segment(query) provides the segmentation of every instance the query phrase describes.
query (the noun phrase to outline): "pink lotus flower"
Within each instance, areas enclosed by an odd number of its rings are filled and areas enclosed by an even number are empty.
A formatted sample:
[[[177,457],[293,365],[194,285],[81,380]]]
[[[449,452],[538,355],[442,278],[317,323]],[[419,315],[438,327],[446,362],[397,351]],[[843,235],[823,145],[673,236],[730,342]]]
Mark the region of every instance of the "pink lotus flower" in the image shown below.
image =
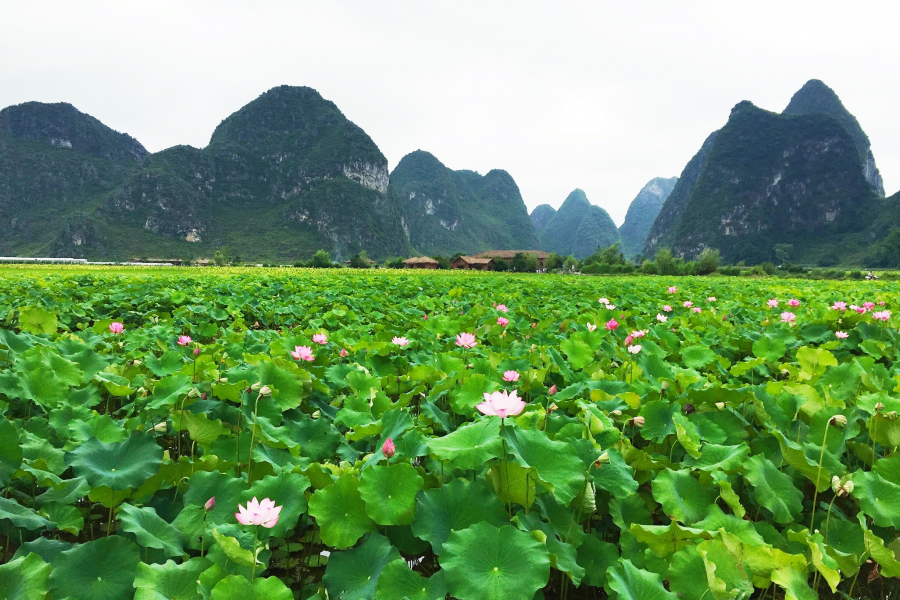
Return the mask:
[[[180,346],[185,346],[189,345],[192,341],[192,339],[190,336],[182,335],[177,339],[177,344]]]
[[[887,310],[882,311],[877,311],[872,314],[872,318],[878,320],[885,322],[891,317],[891,311]]]
[[[120,322],[115,321],[115,322],[110,323],[109,327],[109,331],[114,334],[119,334],[123,333],[124,329],[124,325]]]
[[[614,320],[616,319],[611,319],[611,320],[607,322],[605,326],[607,330],[615,330],[618,328],[619,324]]]
[[[208,512],[214,509],[216,503],[215,496],[212,496],[204,505],[204,509],[207,513]]]
[[[588,331],[592,332],[597,329],[596,325],[595,325],[591,323],[587,323],[586,326],[588,330]]]
[[[497,323],[503,327],[505,327],[508,325],[509,321],[507,318],[503,317],[498,317],[497,319]]]
[[[625,338],[624,343],[625,346],[630,346],[633,342],[633,335],[629,335]]]
[[[255,496],[252,500],[247,503],[246,509],[239,504],[239,512],[234,514],[236,518],[241,524],[248,525],[261,525],[266,528],[272,528],[277,524],[282,507],[276,506],[274,502],[268,498],[263,499],[260,503]]]
[[[693,306],[692,301],[684,301],[683,303],[683,307],[686,308],[690,308]]]
[[[677,287],[673,286],[670,286],[668,289],[668,293],[673,294],[677,292]]]
[[[647,330],[637,330],[631,332],[631,336],[634,338],[641,338],[645,336],[648,332]]]
[[[496,304],[496,310],[504,313],[508,313],[508,309],[506,305],[502,304],[498,304],[497,306]]]
[[[855,306],[857,307],[851,307],[859,314],[863,314],[867,312],[867,310],[865,307],[861,307]]]
[[[793,324],[795,322],[796,316],[793,312],[782,312],[780,316],[781,316],[781,322]]]
[[[395,455],[396,449],[395,445],[390,437],[384,442],[382,448],[382,452],[385,457],[389,459]]]
[[[342,358],[347,356],[347,354],[348,354],[346,349],[342,348],[339,353]]]
[[[475,407],[483,414],[490,416],[498,416],[504,418],[520,414],[526,405],[525,402],[518,398],[515,390],[508,393],[504,390],[491,393],[483,393],[485,401]]]
[[[478,345],[475,336],[471,333],[461,333],[456,336],[456,345],[465,348],[473,348]]]
[[[873,302],[864,302],[863,306],[866,310],[870,310],[874,308],[875,307],[875,303]]]
[[[796,299],[792,298],[793,299],[788,300],[787,304],[792,307],[796,307],[800,305],[800,301]]]
[[[771,308],[777,308],[779,303],[780,302],[776,299],[771,299],[767,301],[767,306]]]
[[[628,347],[628,350],[631,354],[636,355],[641,351],[642,347],[641,345],[636,344]]]
[[[600,297],[602,298],[599,298],[598,302],[604,305],[608,305],[610,303],[609,299],[605,297]]]
[[[392,343],[401,347],[405,347],[409,344],[409,340],[405,337],[400,337],[396,336],[392,338]]]
[[[423,317],[423,320],[427,322],[428,316],[426,313]]]
[[[532,329],[536,329],[537,325],[536,321],[535,323],[532,323]]]
[[[193,351],[193,355],[195,356],[199,356],[201,352],[201,350],[199,347],[195,347]]]
[[[716,302],[717,300],[717,298],[715,296],[711,296],[707,298],[708,302]]]
[[[509,382],[516,382],[519,380],[520,376],[518,372],[513,370],[506,370],[503,375],[503,380]]]
[[[671,305],[664,305],[662,309],[665,312],[671,312],[673,309]]]
[[[845,339],[849,337],[849,334],[843,331],[836,331],[835,333],[835,337],[839,339]]]
[[[295,346],[295,350],[289,353],[295,360],[314,361],[314,356],[311,347],[305,346]]]
[[[665,323],[668,319],[668,317],[664,315],[658,313],[656,316],[657,321],[661,323]]]
[[[312,337],[312,341],[315,343],[319,344],[323,344],[323,345],[327,343],[328,338],[326,334],[314,334]]]
[[[885,306],[885,301],[879,301],[878,304],[880,306]]]
[[[548,391],[548,395],[553,396],[557,393],[557,387],[555,384],[551,386]]]
[[[842,301],[835,301],[831,308],[834,310],[839,310],[843,312],[847,309],[847,303]]]
[[[701,307],[693,307],[693,309],[692,309],[694,313],[701,313],[702,311]]]

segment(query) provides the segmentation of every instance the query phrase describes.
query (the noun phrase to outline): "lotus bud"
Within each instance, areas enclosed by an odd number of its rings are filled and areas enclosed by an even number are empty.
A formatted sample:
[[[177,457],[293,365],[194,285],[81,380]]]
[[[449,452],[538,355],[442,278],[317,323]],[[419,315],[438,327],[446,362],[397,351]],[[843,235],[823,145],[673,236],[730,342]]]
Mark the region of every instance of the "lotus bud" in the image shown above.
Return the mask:
[[[193,351],[193,355],[195,356],[199,356],[201,352],[200,348],[199,347],[195,347]]]
[[[259,391],[263,385],[259,382],[255,382],[257,383],[252,384],[250,388],[251,391]]]
[[[219,381],[221,383],[226,383],[228,382],[228,378],[226,377],[222,377],[224,378],[220,378]]]
[[[205,392],[201,394],[201,398],[202,400],[206,400],[208,398],[208,394]]]
[[[609,414],[609,416],[617,417],[622,415],[622,411],[617,409],[612,411]]]
[[[188,397],[192,398],[196,398],[200,397],[200,393],[198,389],[197,388],[193,388],[188,392]]]
[[[143,362],[139,359],[135,359],[133,362],[133,365],[138,366],[140,366],[142,363]]]
[[[835,427],[839,429],[843,429],[847,425],[848,421],[846,416],[838,414],[831,418],[829,422],[831,426]]]
[[[638,426],[636,427],[642,428],[645,424],[645,418],[641,416],[640,416],[633,418],[633,425]]]
[[[548,391],[548,395],[553,396],[557,393],[557,387],[555,384],[551,386]]]
[[[599,468],[604,464],[609,464],[610,460],[608,452],[603,452],[595,461],[595,466]]]
[[[719,402],[715,403],[716,408],[720,410],[724,410],[726,406],[727,405],[723,402]]]
[[[264,385],[260,387],[259,391],[259,395],[263,397],[267,397],[271,396],[272,392],[271,388],[268,386]]]
[[[670,383],[666,381],[663,381],[661,384],[661,389],[664,391],[669,389],[670,385]]]
[[[347,350],[343,348],[342,348],[340,352],[340,355],[342,358],[347,356]]]
[[[309,416],[313,419],[317,419],[321,417],[321,412],[320,410],[316,410]]]
[[[204,508],[206,512],[208,512],[214,509],[216,503],[215,498],[215,496],[213,496],[204,504]]]
[[[159,423],[153,427],[153,431],[158,432],[165,432],[167,429],[167,422],[164,421]]]
[[[885,406],[882,402],[877,402],[874,407],[875,412],[879,412],[883,410]]]
[[[396,449],[394,444],[391,438],[387,438],[382,447],[382,452],[385,457],[389,459],[395,455]]]

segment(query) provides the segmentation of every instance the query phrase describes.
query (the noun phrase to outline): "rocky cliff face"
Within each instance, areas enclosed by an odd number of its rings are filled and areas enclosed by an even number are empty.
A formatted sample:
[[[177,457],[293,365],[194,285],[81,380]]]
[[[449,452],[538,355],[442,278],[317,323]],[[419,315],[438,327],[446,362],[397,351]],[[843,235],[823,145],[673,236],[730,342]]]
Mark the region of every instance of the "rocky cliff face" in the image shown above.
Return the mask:
[[[591,204],[582,190],[576,188],[566,199],[559,209],[550,219],[542,230],[540,238],[542,250],[554,252],[563,256],[572,255],[579,259],[588,256],[597,250],[620,241],[619,231],[606,211],[599,207]]]
[[[428,152],[419,150],[404,156],[391,174],[389,196],[402,211],[404,224],[411,243],[420,253],[429,254],[475,253],[486,250],[519,249],[537,249],[540,244],[515,181],[506,171],[493,170],[483,176],[471,171],[453,171]]]
[[[648,234],[665,201],[671,193],[678,180],[677,176],[672,178],[655,178],[646,184],[631,203],[622,226],[618,229],[623,243],[621,247],[624,256],[631,257],[641,254]]]
[[[746,261],[751,264],[774,259],[773,246],[780,243],[793,244],[796,260],[813,260],[848,235],[862,231],[867,225],[866,216],[878,212],[877,197],[863,170],[856,140],[837,119],[822,113],[783,115],[762,110],[745,101],[735,106],[725,127],[711,136],[686,168],[660,212],[647,238],[645,254],[651,257],[659,247],[670,247],[676,254],[691,258],[707,247],[718,248],[726,262]]]

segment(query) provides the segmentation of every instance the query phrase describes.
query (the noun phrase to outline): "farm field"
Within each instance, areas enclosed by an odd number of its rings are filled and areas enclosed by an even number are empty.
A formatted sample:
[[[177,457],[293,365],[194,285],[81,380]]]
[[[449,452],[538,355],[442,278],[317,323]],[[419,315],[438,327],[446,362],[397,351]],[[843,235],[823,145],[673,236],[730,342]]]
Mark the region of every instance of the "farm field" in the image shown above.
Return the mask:
[[[2,267],[0,279],[0,597],[16,599],[275,599],[483,600],[588,598],[726,600],[749,598],[897,598],[900,573],[900,379],[897,282],[651,277],[612,277],[352,270]]]

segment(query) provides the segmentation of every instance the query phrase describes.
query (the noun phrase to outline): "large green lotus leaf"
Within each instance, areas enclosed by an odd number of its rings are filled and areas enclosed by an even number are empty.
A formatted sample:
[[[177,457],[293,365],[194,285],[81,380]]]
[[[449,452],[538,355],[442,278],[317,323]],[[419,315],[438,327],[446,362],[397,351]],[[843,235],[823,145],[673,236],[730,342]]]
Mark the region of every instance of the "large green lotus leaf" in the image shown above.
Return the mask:
[[[248,549],[242,546],[239,539],[222,532],[217,528],[212,530],[213,537],[217,546],[228,560],[233,562],[238,565],[245,567],[252,567],[258,562],[258,558],[255,558],[252,549]],[[233,532],[240,536],[243,532]],[[209,556],[213,556],[212,551]],[[228,528],[227,524],[224,528]]]
[[[390,543],[386,537],[374,532],[363,544],[350,550],[332,553],[328,562],[323,580],[330,597],[346,600],[374,600],[382,571],[388,564],[399,559],[402,562],[399,552]]]
[[[567,575],[576,586],[580,585],[586,570],[577,562],[577,551],[575,547],[566,541],[560,540],[557,533],[551,524],[542,521],[539,513],[534,511],[527,514],[523,511],[519,511],[514,520],[517,522],[519,529],[529,532],[539,532],[531,535],[543,542],[549,554],[551,567]],[[582,541],[584,537],[579,537],[578,542]]]
[[[706,471],[714,471],[718,470],[729,471],[733,471],[739,469],[749,454],[749,447],[745,444],[733,446],[725,446],[707,443],[702,448],[700,457],[696,460],[692,459],[686,460],[686,464],[694,468]]]
[[[818,600],[819,596],[808,584],[808,574],[804,572],[799,572],[789,567],[782,567],[773,571],[771,577],[772,582],[784,588],[785,600]]]
[[[702,558],[706,573],[707,583],[715,600],[735,600],[750,597],[754,588],[745,570],[737,557],[732,554],[720,540],[715,539],[702,542],[697,545],[697,550]]]
[[[809,564],[804,554],[791,554],[768,545],[759,545],[754,541],[749,541],[740,536],[724,531],[720,531],[719,539],[723,542],[729,552],[741,566],[742,570],[746,572],[751,578],[757,581],[768,579],[773,571],[783,567],[787,567],[800,572],[807,571]]]
[[[51,563],[59,553],[72,548],[74,544],[67,542],[63,542],[59,540],[39,537],[29,542],[25,542],[14,554],[13,559],[24,557],[31,553],[34,553],[41,557],[45,562]]]
[[[765,539],[757,532],[752,522],[736,516],[724,513],[715,503],[709,507],[706,517],[701,521],[694,524],[694,528],[706,530],[714,535],[720,530],[736,535],[744,542],[748,544],[762,546],[766,545]]]
[[[823,534],[819,533],[810,534],[808,528],[798,531],[786,531],[788,540],[806,545],[810,552],[809,556],[811,565],[821,574],[831,589],[835,594],[841,579],[840,568],[836,559],[829,554],[829,548],[825,546]]]
[[[585,471],[584,464],[571,444],[550,440],[546,433],[537,429],[524,429],[517,427],[504,427],[500,435],[507,441],[510,451],[515,455],[522,466],[534,468],[542,481],[549,483],[556,498],[564,504],[568,504],[585,486]]]
[[[701,600],[705,598],[714,599],[715,595],[710,588],[708,581],[705,575],[705,564],[695,545],[686,545],[672,555],[668,575],[670,589],[682,600]]]
[[[443,571],[439,571],[429,578],[423,576],[411,570],[406,561],[401,559],[388,563],[381,572],[378,582],[376,596],[378,600],[441,600],[446,597],[447,591]]]
[[[786,351],[786,346],[785,342],[782,338],[764,334],[753,343],[752,350],[755,357],[763,359],[767,362],[773,362],[783,357]]]
[[[265,498],[269,498],[282,508],[278,522],[270,531],[271,535],[275,537],[285,537],[289,531],[295,527],[300,517],[307,509],[307,501],[304,493],[311,483],[304,474],[283,472],[276,476],[269,476],[254,482],[250,489],[241,493],[240,500],[242,505],[254,497],[261,501]]]
[[[619,551],[616,545],[599,539],[592,535],[587,535],[577,549],[577,562],[586,570],[582,583],[595,587],[603,587],[607,581],[607,571],[619,561]]]
[[[159,357],[152,355],[146,356],[144,360],[144,365],[155,375],[160,378],[172,375],[180,370],[184,365],[184,359],[182,353],[174,350],[168,350]]]
[[[5,600],[45,600],[49,590],[49,579],[51,568],[38,554],[31,553],[26,556],[18,558],[0,566],[0,589]]]
[[[621,600],[677,600],[677,596],[663,587],[660,575],[639,569],[628,559],[621,558],[619,564],[610,569],[607,574],[608,580],[607,587],[616,592]]]
[[[633,476],[633,470],[625,461],[621,454],[614,447],[606,451],[609,458],[609,463],[603,464],[593,471],[595,485],[599,488],[607,491],[616,498],[625,498],[635,493],[638,488],[638,483]]]
[[[374,530],[376,525],[366,512],[366,506],[359,492],[359,480],[353,475],[347,474],[342,476],[331,485],[314,493],[309,502],[309,514],[315,518],[320,528],[320,535],[324,543],[335,548],[342,549],[352,546],[366,533]]]
[[[294,600],[294,596],[282,581],[276,577],[256,578],[251,582],[245,577],[241,575],[228,575],[216,584],[211,593],[210,600]]]
[[[134,600],[199,600],[198,579],[201,573],[211,566],[211,562],[205,558],[196,557],[178,565],[171,560],[163,564],[148,565],[143,563],[139,564],[134,582],[135,593]]]
[[[818,382],[828,393],[833,398],[843,402],[847,402],[857,394],[863,372],[859,364],[854,361],[828,367],[825,373]]]
[[[266,359],[259,363],[259,382],[263,385],[268,385],[273,391],[273,398],[278,406],[283,410],[287,410],[298,407],[301,403],[305,395],[304,390],[304,379],[309,381],[309,374],[304,371],[294,364],[279,358],[274,361]]]
[[[674,415],[678,413],[680,409],[679,404],[663,400],[654,400],[643,405],[639,414],[645,419],[645,423],[640,433],[644,439],[654,441],[658,443],[663,441],[667,436],[676,432],[674,421]]]
[[[900,528],[900,486],[885,479],[876,473],[859,470],[852,475],[852,479],[854,487],[852,494],[859,502],[862,510],[874,520],[875,524],[881,527],[887,527]]]
[[[50,579],[50,592],[53,598],[70,598],[74,600],[131,600],[134,595],[133,583],[140,558],[139,548],[132,542],[120,536],[111,536],[78,545],[69,550],[60,553],[53,561]]]
[[[460,469],[478,469],[484,466],[489,460],[500,456],[502,452],[502,445],[499,435],[500,424],[498,419],[492,418],[483,418],[460,428],[446,436],[428,439],[427,443],[429,450],[438,460],[450,462],[453,467]]]
[[[148,434],[135,433],[123,442],[105,444],[95,439],[90,440],[78,448],[66,454],[66,463],[71,466],[76,477],[83,477],[93,488],[102,485],[117,491],[138,487],[157,472],[162,462],[163,450],[152,436]]]
[[[895,484],[900,485],[900,453],[894,453],[892,456],[876,460],[872,468],[872,472],[876,473],[888,481]]]
[[[499,526],[509,523],[508,516],[499,498],[481,485],[464,479],[456,479],[440,487],[427,490],[418,496],[416,515],[411,527],[414,535],[430,543],[435,554],[441,554],[445,542],[452,531],[458,531],[483,521]]]
[[[34,334],[52,334],[57,332],[57,314],[40,307],[27,306],[19,307],[19,326],[21,330]]]
[[[700,448],[701,442],[699,434],[696,427],[683,415],[680,413],[675,414],[673,420],[675,424],[676,432],[676,438],[690,457],[696,459],[700,458]]]
[[[653,498],[662,505],[666,515],[674,518],[687,524],[691,524],[701,520],[706,514],[709,505],[715,501],[719,493],[710,487],[704,486],[687,471],[673,471],[668,469],[659,473],[651,483]]]
[[[47,519],[56,524],[56,528],[76,536],[84,528],[84,518],[81,512],[77,507],[69,505],[54,502],[45,505],[39,510],[39,514],[45,516]]]
[[[491,382],[482,374],[473,374],[465,380],[463,384],[452,391],[450,395],[450,401],[451,407],[455,413],[465,415],[470,415],[474,410],[477,405],[484,401],[483,394],[491,389]]]
[[[884,541],[867,528],[866,523],[866,518],[863,512],[857,513],[857,518],[863,530],[865,546],[867,553],[881,566],[881,574],[886,577],[900,577],[900,561],[898,561],[898,557],[891,548],[886,547]]]
[[[510,504],[518,504],[528,509],[533,505],[536,498],[536,484],[537,476],[532,468],[526,469],[514,462],[500,462],[492,465],[490,472],[490,479],[499,498],[504,502]]]
[[[322,418],[316,419],[306,418],[300,422],[286,421],[285,426],[290,430],[292,439],[300,444],[300,455],[309,458],[314,461],[324,461],[333,456],[335,452],[340,445],[342,438],[339,432],[328,419]]]
[[[186,553],[183,547],[184,539],[180,531],[160,517],[154,508],[150,507],[137,508],[129,504],[123,504],[120,508],[118,515],[123,530],[135,535],[138,544],[143,547],[162,550],[166,557],[182,556]]]
[[[443,547],[440,562],[450,594],[460,600],[505,600],[511,598],[532,598],[536,591],[547,584],[550,572],[550,561],[547,549],[530,534],[507,525],[498,528],[486,522],[481,522],[462,530],[452,532]]]
[[[5,487],[11,480],[14,473],[18,470],[22,463],[23,457],[23,451],[19,441],[19,432],[11,422],[3,417],[0,421],[0,487]]]
[[[820,493],[830,487],[832,474],[828,469],[828,465],[831,461],[827,447],[825,454],[825,461],[820,469],[818,460],[821,455],[821,445],[815,446],[807,444],[805,448],[787,438],[782,432],[773,429],[772,434],[778,440],[784,461],[812,481]],[[815,458],[810,458],[811,453]],[[839,469],[845,469],[841,465]],[[843,474],[837,472],[833,474]]]
[[[681,348],[682,361],[685,367],[696,369],[702,368],[711,363],[715,360],[717,355],[707,347],[699,346],[690,346]]]
[[[360,477],[359,492],[365,503],[367,513],[378,525],[404,525],[412,523],[415,516],[416,496],[424,487],[424,480],[408,462],[389,465],[374,465],[363,471]]]
[[[769,460],[762,455],[756,455],[745,461],[745,477],[752,485],[754,497],[758,503],[772,512],[776,522],[786,524],[800,517],[802,510],[803,493],[796,488],[791,477],[781,471]]]
[[[78,364],[61,356],[56,352],[46,347],[42,347],[27,352],[21,363],[16,367],[23,371],[32,371],[42,367],[48,368],[58,380],[71,387],[81,385],[84,381],[84,373]]]
[[[832,353],[823,348],[814,348],[805,346],[798,349],[796,354],[796,358],[801,369],[799,376],[799,380],[814,380],[823,374],[829,366],[835,366],[839,363]]]
[[[14,526],[30,530],[44,529],[53,527],[55,524],[44,517],[38,514],[32,509],[21,505],[13,499],[0,497],[0,520],[9,520]]]
[[[700,528],[683,528],[675,521],[671,521],[668,526],[658,525],[648,525],[632,524],[629,531],[637,540],[647,545],[656,556],[662,558],[687,545],[693,545],[703,539],[710,539],[713,534]]]
[[[160,379],[153,388],[153,394],[150,398],[146,408],[149,410],[168,409],[176,405],[190,390],[193,386],[191,376],[178,374]]]
[[[900,445],[900,420],[895,416],[889,417],[882,414],[876,414],[868,420],[868,427],[871,438],[877,443],[888,448],[894,448]]]
[[[200,447],[208,449],[213,442],[219,437],[223,435],[229,435],[232,431],[222,425],[222,421],[218,419],[210,419],[206,414],[202,413],[195,414],[185,410],[175,411],[171,414],[172,422],[176,431],[182,431],[187,430],[192,440],[197,443]]]
[[[590,345],[578,338],[569,338],[564,340],[560,344],[560,348],[566,355],[572,368],[576,370],[582,369],[593,362],[593,352]]]
[[[245,490],[246,483],[232,475],[215,471],[198,471],[191,476],[188,482],[188,488],[183,497],[184,507],[194,507],[202,509],[206,502],[212,497],[216,497],[216,506],[209,512],[208,521],[213,524],[236,523],[234,513],[238,512],[237,508],[241,493]]]
[[[38,404],[46,408],[52,409],[65,402],[68,396],[70,386],[58,379],[48,367],[42,365],[21,373],[18,377],[18,383],[22,391],[13,395],[21,395],[22,399],[33,400]]]

